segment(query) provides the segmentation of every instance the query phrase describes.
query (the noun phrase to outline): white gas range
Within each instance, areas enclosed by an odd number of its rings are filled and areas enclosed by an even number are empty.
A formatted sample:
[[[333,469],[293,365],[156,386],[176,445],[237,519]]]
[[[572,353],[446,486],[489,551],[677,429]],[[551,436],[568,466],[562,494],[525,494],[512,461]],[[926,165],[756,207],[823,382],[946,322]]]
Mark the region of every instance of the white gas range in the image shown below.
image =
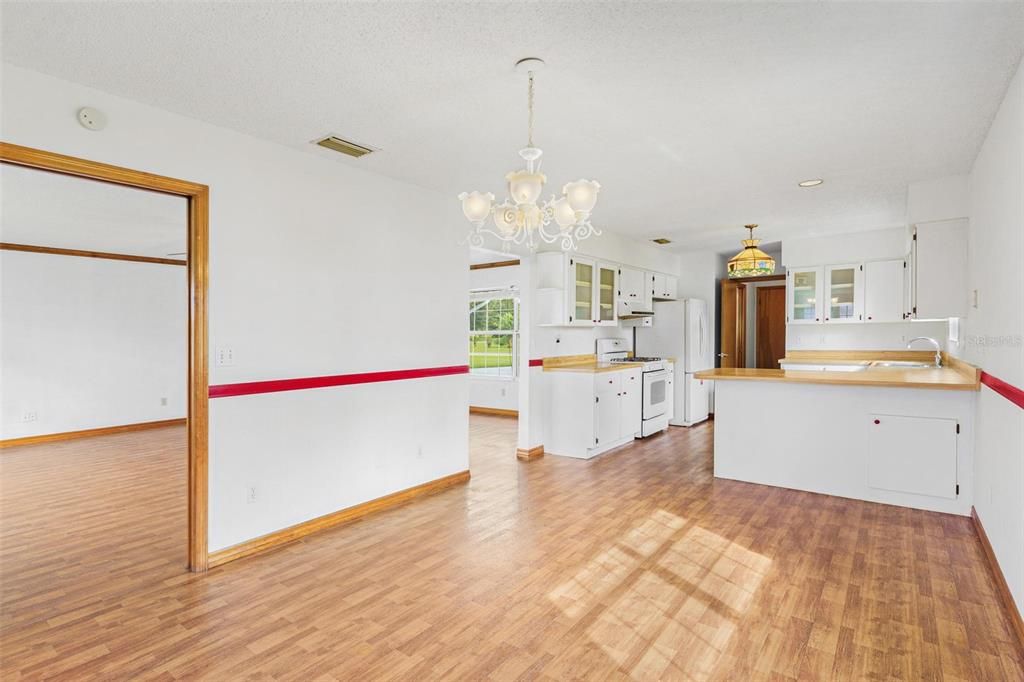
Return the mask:
[[[641,363],[642,379],[642,422],[641,437],[646,437],[667,429],[673,410],[673,378],[672,363],[660,357],[631,357],[627,348],[629,343],[624,339],[606,338],[597,340],[597,358],[599,362],[620,363]]]

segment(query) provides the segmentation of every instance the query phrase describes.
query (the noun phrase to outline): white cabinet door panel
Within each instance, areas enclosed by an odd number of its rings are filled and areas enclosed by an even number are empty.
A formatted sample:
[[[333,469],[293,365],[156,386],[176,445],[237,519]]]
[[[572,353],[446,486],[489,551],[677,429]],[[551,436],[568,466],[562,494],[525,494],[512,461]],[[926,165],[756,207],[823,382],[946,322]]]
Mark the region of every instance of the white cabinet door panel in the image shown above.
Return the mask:
[[[869,322],[898,322],[904,319],[905,306],[904,281],[906,274],[906,262],[902,259],[865,263],[864,282],[864,321]]]
[[[951,499],[957,498],[957,420],[922,417],[873,414],[869,416],[869,439],[868,485],[874,488]]]

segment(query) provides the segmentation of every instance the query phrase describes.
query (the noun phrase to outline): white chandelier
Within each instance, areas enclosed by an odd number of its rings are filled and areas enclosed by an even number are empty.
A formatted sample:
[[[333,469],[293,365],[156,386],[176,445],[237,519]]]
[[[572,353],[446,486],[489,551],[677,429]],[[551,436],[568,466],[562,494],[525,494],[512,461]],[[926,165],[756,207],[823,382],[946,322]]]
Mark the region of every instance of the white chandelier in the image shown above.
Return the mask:
[[[494,204],[494,194],[475,191],[458,195],[465,216],[472,224],[468,239],[471,246],[483,247],[485,235],[491,235],[503,241],[503,249],[508,252],[512,244],[524,244],[534,252],[542,242],[549,244],[559,242],[562,250],[577,249],[579,241],[602,233],[590,223],[590,215],[596,203],[600,186],[598,182],[582,179],[565,185],[559,198],[553,196],[541,206],[537,205],[547,177],[539,171],[542,150],[533,145],[533,130],[534,72],[545,66],[542,59],[526,58],[517,62],[515,70],[528,73],[528,145],[518,152],[526,163],[526,168],[508,173],[506,178],[511,199],[507,198],[500,204]],[[489,216],[493,222],[493,228],[488,222]]]

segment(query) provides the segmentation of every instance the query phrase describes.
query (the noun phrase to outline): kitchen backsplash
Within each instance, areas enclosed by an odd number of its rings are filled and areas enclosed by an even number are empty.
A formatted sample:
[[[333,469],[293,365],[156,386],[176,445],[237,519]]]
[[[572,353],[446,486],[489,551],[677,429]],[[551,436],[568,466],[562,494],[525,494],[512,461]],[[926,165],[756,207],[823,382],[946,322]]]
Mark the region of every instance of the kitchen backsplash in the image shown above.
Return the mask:
[[[924,321],[871,324],[825,325],[787,325],[786,350],[905,350],[908,340],[921,336],[935,338],[945,350],[947,345],[948,321]],[[927,344],[920,342],[914,348],[924,350],[928,348]]]

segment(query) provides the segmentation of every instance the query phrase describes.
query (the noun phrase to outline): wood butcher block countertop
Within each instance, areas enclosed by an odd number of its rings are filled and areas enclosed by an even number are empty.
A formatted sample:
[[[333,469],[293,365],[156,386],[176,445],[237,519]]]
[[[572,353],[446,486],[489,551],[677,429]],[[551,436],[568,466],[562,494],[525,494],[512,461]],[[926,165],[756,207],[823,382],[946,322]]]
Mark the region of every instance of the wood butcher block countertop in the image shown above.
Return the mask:
[[[696,378],[719,381],[723,380],[772,381],[800,383],[956,390],[976,391],[980,389],[980,372],[977,368],[944,354],[943,367],[922,369],[891,367],[869,367],[862,371],[829,371],[735,368],[722,368],[706,370],[695,374]],[[821,351],[809,358],[794,352],[787,356],[785,362],[805,362],[811,364],[860,364],[866,360],[866,351],[850,352],[845,358],[842,351],[837,351],[830,357]],[[876,360],[891,360],[900,359],[915,360],[919,357],[892,357],[895,353],[880,353]],[[926,353],[933,358],[935,353]]]
[[[635,362],[598,362],[596,355],[578,355],[543,358],[543,371],[548,372],[554,371],[563,372],[596,373],[619,371],[628,369],[641,367],[643,363]]]

